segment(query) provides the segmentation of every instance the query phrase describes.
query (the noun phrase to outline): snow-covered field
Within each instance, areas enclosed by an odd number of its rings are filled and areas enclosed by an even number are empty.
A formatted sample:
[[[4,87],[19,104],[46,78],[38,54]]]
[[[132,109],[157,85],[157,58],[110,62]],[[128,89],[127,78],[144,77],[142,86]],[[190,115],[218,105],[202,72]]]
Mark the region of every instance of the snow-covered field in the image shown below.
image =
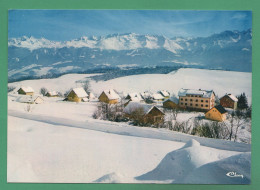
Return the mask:
[[[246,184],[250,183],[251,153],[251,145],[247,144],[216,139],[211,139],[193,136],[163,129],[132,126],[126,123],[118,123],[93,119],[92,115],[96,108],[97,101],[79,103],[65,102],[60,98],[50,98],[44,97],[44,104],[31,104],[28,110],[28,104],[20,103],[15,101],[18,95],[11,92],[8,97],[8,182],[38,182],[105,183],[183,183]],[[244,92],[251,98],[251,74],[221,71],[212,71],[193,69],[182,69],[175,73],[164,75],[143,75],[124,77],[104,82],[91,82],[92,91],[99,93],[102,89],[113,88],[119,91],[137,91],[166,89],[177,94],[178,88],[198,88],[209,89],[209,85],[215,84],[213,90],[220,94],[226,92],[237,94]],[[54,79],[29,80],[9,84],[18,88],[22,85],[32,87],[37,92],[41,87],[45,87],[49,90],[54,90],[63,92],[80,84],[76,82],[90,76],[86,74],[70,74]],[[184,114],[181,119],[186,119],[197,114]],[[232,80],[232,77],[239,77],[239,80]],[[244,177],[235,176],[231,171]],[[199,83],[199,77],[201,81],[204,76],[204,82]],[[192,81],[197,83],[192,86]]]

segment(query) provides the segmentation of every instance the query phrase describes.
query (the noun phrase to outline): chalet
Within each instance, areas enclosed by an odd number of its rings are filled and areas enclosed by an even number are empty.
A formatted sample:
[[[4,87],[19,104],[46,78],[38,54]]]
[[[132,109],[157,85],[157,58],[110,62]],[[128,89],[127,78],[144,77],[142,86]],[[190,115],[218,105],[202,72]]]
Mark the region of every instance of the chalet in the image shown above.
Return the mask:
[[[39,96],[29,95],[25,96],[21,96],[17,98],[17,102],[23,103],[34,104],[40,104],[44,102],[44,99]]]
[[[174,97],[172,97],[168,99],[163,102],[163,108],[170,109],[174,109],[178,108],[178,100],[179,102],[178,98]]]
[[[71,90],[67,96],[67,98],[65,98],[69,101],[76,102],[83,102],[88,101],[88,95],[82,87],[80,88],[75,88]]]
[[[164,121],[164,114],[160,109],[155,106],[150,104],[146,104],[138,102],[129,102],[129,104],[125,107],[123,111],[125,115],[131,119],[136,115],[136,113],[140,114],[141,119],[141,123],[148,124],[154,124],[163,123]]]
[[[100,102],[102,102],[110,104],[115,104],[119,102],[120,98],[120,96],[112,89],[108,90],[104,90],[99,97],[100,98],[98,98]]]
[[[91,92],[88,93],[88,98],[91,99],[96,99],[96,96]]]
[[[237,109],[237,105],[238,99],[233,95],[231,94],[227,94],[221,98],[220,99],[220,103],[223,107],[228,108]]]
[[[226,116],[227,112],[223,106],[222,105],[218,105],[214,107],[207,112],[206,111],[205,118],[216,121],[224,121],[226,120]]]
[[[34,91],[31,87],[27,86],[29,87],[20,87],[20,88],[17,92],[19,93],[17,94],[26,95],[34,95]]]
[[[59,96],[57,92],[55,91],[48,91],[45,96],[50,97],[58,97]]]
[[[164,97],[164,100],[166,100],[170,98],[170,93],[169,92],[165,90],[162,90],[158,92]]]
[[[152,94],[152,100],[157,103],[163,102],[164,101],[164,97],[159,93],[156,93]]]
[[[126,97],[125,99],[128,100],[138,102],[144,102],[144,100],[141,96],[140,94],[136,93],[129,93]]]
[[[150,92],[146,91],[140,94],[143,99],[145,100],[151,98],[151,96],[152,96]]]
[[[204,90],[198,89],[200,90],[186,89],[182,89],[178,92],[179,100],[179,106],[180,108],[198,110],[203,111],[207,111],[214,107],[215,101],[215,94],[213,90]]]

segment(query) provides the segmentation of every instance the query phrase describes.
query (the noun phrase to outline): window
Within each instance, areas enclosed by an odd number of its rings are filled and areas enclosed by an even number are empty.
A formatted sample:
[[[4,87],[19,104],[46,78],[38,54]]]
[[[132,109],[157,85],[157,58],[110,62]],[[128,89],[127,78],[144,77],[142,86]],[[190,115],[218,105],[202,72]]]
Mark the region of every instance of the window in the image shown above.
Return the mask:
[[[187,99],[184,100],[187,101]]]
[[[183,98],[180,99],[183,100]]]
[[[201,107],[203,107],[203,104],[201,104]]]
[[[208,103],[208,100],[205,101]]]
[[[198,106],[198,104],[195,105]]]
[[[184,104],[187,105],[187,103]]]
[[[201,102],[204,102],[202,99]]]
[[[198,99],[194,100],[197,102],[198,102]]]
[[[193,95],[190,96],[193,97]]]
[[[208,107],[208,105],[205,106]]]
[[[190,99],[190,101],[193,101],[193,99]]]
[[[190,104],[191,107],[193,104]]]
[[[183,105],[183,103],[180,104]]]

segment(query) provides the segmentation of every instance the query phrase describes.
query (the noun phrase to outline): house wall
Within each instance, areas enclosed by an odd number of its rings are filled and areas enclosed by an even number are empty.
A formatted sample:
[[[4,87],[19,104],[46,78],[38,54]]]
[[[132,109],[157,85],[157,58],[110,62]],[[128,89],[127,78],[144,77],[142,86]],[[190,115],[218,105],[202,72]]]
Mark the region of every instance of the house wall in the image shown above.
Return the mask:
[[[114,104],[118,103],[118,100],[117,99],[109,100],[105,93],[103,91],[99,97],[99,101],[102,102],[110,104]]]
[[[237,109],[237,102],[233,101],[231,98],[226,95],[227,96],[225,96],[220,99],[220,104],[224,107],[228,108]]]
[[[149,113],[144,116],[144,122],[147,123],[155,124],[158,123],[163,123],[164,121],[164,115],[161,111],[154,107]]]
[[[80,98],[76,95],[74,91],[72,90],[67,97],[68,101],[79,102],[81,102],[82,98]]]
[[[205,114],[205,118],[216,121],[222,121],[226,120],[226,113],[222,114],[216,109],[214,108],[212,109]]]
[[[179,97],[179,107],[184,108],[190,108],[202,110],[209,110],[214,107],[215,101],[215,97],[213,93],[210,98],[205,98],[201,96],[197,95],[191,95],[183,96]]]
[[[165,108],[172,109],[179,107],[177,106],[179,105],[171,101],[165,101],[163,104],[164,109]]]
[[[18,91],[18,94],[27,95],[34,95],[34,92],[23,92],[25,91],[20,88]]]

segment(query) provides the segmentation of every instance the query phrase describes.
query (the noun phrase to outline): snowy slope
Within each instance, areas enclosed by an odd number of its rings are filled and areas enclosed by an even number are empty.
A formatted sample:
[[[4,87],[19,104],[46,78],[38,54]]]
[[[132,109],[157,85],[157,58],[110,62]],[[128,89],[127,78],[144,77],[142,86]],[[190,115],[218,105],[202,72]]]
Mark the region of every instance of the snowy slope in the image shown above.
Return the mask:
[[[8,125],[8,182],[54,182],[81,183],[102,182],[110,183],[114,182],[121,183],[171,183],[178,179],[183,179],[170,174],[175,171],[170,168],[175,164],[180,170],[182,165],[184,170],[189,171],[181,176],[184,178],[194,170],[204,165],[227,158],[231,156],[239,154],[239,152],[221,150],[200,146],[197,141],[190,141],[185,145],[181,142],[142,138],[133,136],[125,136],[112,134],[77,128],[72,128],[60,125],[54,125],[20,118],[9,116]],[[160,172],[153,172],[153,177],[146,175],[155,168],[159,168]],[[236,159],[231,162],[236,166]],[[171,155],[175,155],[176,159],[172,159]],[[217,179],[223,176],[216,176]],[[232,178],[230,178],[230,183],[232,183]]]

